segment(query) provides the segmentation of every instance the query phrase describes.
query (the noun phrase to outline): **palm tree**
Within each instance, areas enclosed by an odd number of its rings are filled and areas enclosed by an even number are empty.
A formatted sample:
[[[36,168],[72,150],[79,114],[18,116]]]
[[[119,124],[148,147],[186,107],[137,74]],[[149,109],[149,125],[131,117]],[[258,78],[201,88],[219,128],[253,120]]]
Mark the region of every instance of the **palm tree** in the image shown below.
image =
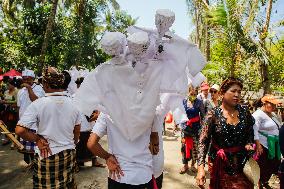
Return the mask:
[[[206,39],[206,43],[205,47],[206,57],[207,61],[210,61],[210,24],[208,19],[207,18],[205,25]],[[205,0],[206,6],[209,7],[209,0]]]
[[[272,8],[273,0],[268,0],[267,6],[266,17],[265,23],[263,27],[262,31],[260,34],[260,46],[264,49],[266,50],[265,39],[267,38],[269,25],[270,21],[271,13]],[[261,71],[262,81],[264,93],[265,94],[269,93],[271,89],[270,88],[270,83],[268,75],[268,67],[269,65],[264,62],[262,62],[261,65]]]
[[[113,13],[109,11],[106,12],[105,17],[105,22],[106,26],[105,26],[104,30],[111,31],[118,31],[123,33],[127,32],[126,31],[127,26],[135,25],[137,21],[138,18],[133,19],[133,18],[124,11],[118,10],[114,11]]]
[[[81,65],[81,61],[83,45],[84,41],[83,42],[84,28],[84,18],[86,11],[86,5],[88,2],[88,0],[78,0],[80,1],[74,0],[66,0],[64,3],[67,8],[69,8],[73,5],[75,5],[75,11],[77,15],[79,20],[79,25],[78,23],[79,29],[78,27],[79,35],[79,44],[79,51],[77,57],[76,63],[76,67],[79,67],[77,66]],[[108,6],[108,3],[112,5],[110,6],[116,11],[120,9],[120,6],[116,0],[103,0],[98,2],[103,6]],[[110,8],[109,6],[108,8]]]
[[[57,10],[58,0],[53,0],[52,2],[52,6],[48,20],[47,27],[46,25],[46,30],[43,43],[42,46],[40,58],[38,66],[38,72],[42,72],[41,71],[45,65],[45,58],[46,52],[50,38],[52,33],[55,20],[56,12]]]

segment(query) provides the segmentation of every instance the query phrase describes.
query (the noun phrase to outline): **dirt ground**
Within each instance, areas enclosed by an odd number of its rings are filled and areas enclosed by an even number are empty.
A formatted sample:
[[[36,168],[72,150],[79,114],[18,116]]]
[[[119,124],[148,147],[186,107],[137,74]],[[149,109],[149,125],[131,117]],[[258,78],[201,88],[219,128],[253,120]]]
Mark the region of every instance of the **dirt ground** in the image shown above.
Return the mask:
[[[164,142],[165,160],[164,176],[163,189],[184,189],[189,188],[193,189],[198,188],[195,184],[195,173],[190,171],[186,174],[182,175],[179,174],[179,171],[182,165],[181,163],[180,146],[180,134],[174,135],[170,127],[166,132],[166,133],[163,137]],[[23,155],[19,153],[15,150],[10,150],[10,146],[0,146],[0,189],[28,189],[32,188],[32,172],[25,169],[25,164],[23,160]],[[91,167],[91,162],[87,162],[81,170],[76,176],[76,181],[78,185],[78,189],[107,189],[107,168],[97,168]],[[279,188],[279,185],[275,179],[271,179],[274,187],[272,188]],[[106,138],[102,138],[102,143],[105,147],[107,146],[106,142]],[[105,162],[101,159],[99,159],[100,162]],[[209,180],[207,179],[207,183],[209,183]],[[207,178],[209,177],[207,172]],[[208,184],[206,186],[208,189]]]

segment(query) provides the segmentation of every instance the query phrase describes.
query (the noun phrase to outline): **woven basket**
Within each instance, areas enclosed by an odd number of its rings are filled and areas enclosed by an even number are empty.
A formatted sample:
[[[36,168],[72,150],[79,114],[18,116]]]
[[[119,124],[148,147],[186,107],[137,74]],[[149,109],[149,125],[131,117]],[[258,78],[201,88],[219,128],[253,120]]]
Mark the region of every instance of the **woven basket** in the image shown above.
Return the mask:
[[[254,188],[256,189],[258,188],[258,184],[260,177],[260,169],[258,164],[253,158],[249,158],[249,159],[246,163],[244,167],[243,171],[246,176],[250,181],[251,182],[254,184]]]

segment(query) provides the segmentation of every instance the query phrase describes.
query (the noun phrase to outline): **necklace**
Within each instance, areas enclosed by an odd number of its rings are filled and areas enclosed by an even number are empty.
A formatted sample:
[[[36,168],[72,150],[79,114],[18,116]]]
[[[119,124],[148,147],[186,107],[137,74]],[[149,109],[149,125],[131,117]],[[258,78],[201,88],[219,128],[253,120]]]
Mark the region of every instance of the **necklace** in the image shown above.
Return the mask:
[[[235,116],[236,111],[235,111],[231,113],[228,111],[226,111],[228,116],[232,118],[235,118],[236,114]]]
[[[235,113],[230,113],[230,115],[233,119],[235,117],[234,114]]]
[[[226,112],[227,116],[228,116],[232,118],[235,118],[236,116],[237,110],[235,109],[234,108],[233,112],[230,112],[222,106],[221,107],[223,110],[225,115]]]

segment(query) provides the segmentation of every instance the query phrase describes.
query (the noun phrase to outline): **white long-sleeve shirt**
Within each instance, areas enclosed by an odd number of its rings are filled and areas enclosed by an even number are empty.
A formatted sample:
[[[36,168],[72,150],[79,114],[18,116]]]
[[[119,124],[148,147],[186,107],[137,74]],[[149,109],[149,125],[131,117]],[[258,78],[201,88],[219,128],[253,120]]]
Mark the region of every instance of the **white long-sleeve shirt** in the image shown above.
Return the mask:
[[[267,142],[267,138],[261,134],[260,135],[259,131],[269,135],[274,135],[278,136],[279,134],[279,130],[276,123],[273,121],[271,117],[270,117],[264,112],[260,109],[259,109],[252,114],[252,115],[255,119],[255,125],[253,126],[254,130],[254,140],[259,140],[260,143],[266,148],[268,148]]]

